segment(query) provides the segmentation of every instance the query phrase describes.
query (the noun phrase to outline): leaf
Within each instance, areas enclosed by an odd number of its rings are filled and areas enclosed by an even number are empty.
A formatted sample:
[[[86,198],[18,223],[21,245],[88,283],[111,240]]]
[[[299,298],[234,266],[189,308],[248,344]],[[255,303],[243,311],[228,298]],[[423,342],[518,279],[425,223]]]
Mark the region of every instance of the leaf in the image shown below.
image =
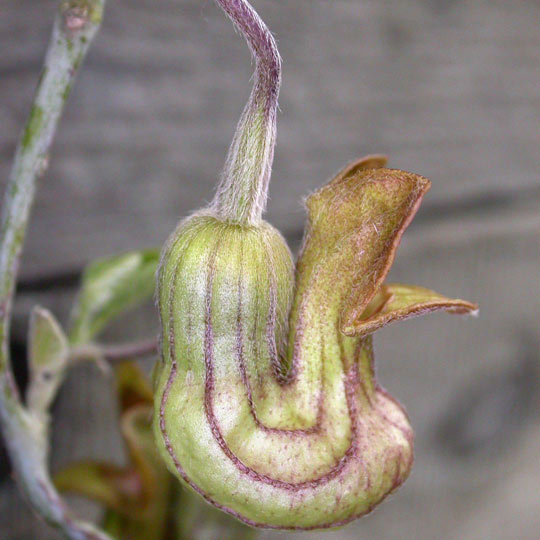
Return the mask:
[[[42,307],[36,306],[31,313],[29,335],[29,359],[30,381],[27,393],[27,402],[30,410],[39,414],[47,413],[49,407],[64,376],[69,356],[69,349],[67,339],[59,324],[51,313]]]
[[[82,461],[68,466],[61,470],[54,478],[54,483],[60,491],[73,493],[87,497],[102,504],[107,508],[116,510],[122,513],[129,511],[130,507],[137,504],[141,496],[141,489],[140,482],[136,473],[125,468],[106,463],[90,461]]]
[[[358,320],[351,321],[349,325],[342,327],[342,331],[349,336],[363,337],[392,322],[403,320],[439,310],[443,310],[451,313],[462,314],[475,314],[479,306],[460,299],[451,299],[441,295],[429,289],[417,286],[396,284],[386,284],[381,287],[364,312]]]
[[[155,286],[155,275],[159,259],[159,250],[144,250],[131,252],[94,262],[86,270],[83,275],[82,286],[74,310],[70,340],[72,344],[88,343],[110,322],[122,313],[145,301],[152,296]]]
[[[123,362],[116,367],[116,386],[121,412],[125,412],[134,407],[141,405],[152,405],[153,401],[153,394],[150,382],[141,370],[139,366],[133,362]]]

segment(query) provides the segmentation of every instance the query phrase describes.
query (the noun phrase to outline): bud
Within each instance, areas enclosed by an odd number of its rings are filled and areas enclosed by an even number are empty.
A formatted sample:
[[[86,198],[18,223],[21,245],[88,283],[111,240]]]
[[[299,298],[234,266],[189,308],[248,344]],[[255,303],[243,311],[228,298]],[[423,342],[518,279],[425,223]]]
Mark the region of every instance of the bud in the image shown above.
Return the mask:
[[[412,463],[412,431],[403,408],[375,382],[371,333],[389,322],[437,309],[459,312],[471,312],[476,306],[460,300],[451,300],[423,288],[383,283],[402,235],[430,184],[424,177],[382,167],[384,159],[371,157],[353,164],[308,199],[309,220],[302,251],[296,267],[295,293],[290,253],[281,235],[266,223],[254,226],[224,222],[208,213],[196,215],[179,225],[163,252],[158,279],[158,300],[162,326],[161,361],[156,369],[154,427],[159,450],[171,471],[208,501],[252,526],[287,529],[314,529],[341,525],[366,513],[407,479]]]

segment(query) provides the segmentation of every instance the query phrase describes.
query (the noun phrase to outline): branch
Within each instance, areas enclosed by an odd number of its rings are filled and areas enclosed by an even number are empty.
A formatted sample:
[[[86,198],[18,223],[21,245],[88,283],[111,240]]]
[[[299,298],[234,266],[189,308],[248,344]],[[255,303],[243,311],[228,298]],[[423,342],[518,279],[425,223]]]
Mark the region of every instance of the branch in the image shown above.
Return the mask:
[[[68,0],[61,3],[55,22],[44,66],[29,118],[22,134],[5,194],[1,222],[0,255],[0,417],[5,442],[19,486],[28,497],[33,507],[47,522],[56,527],[68,538],[75,540],[110,540],[109,536],[89,524],[74,519],[53,486],[47,469],[48,451],[48,423],[30,411],[22,404],[14,379],[9,356],[9,337],[14,291],[28,221],[35,193],[36,179],[45,172],[48,162],[48,155],[57,125],[77,71],[100,25],[105,0]]]
[[[70,350],[69,357],[69,362],[74,363],[87,360],[94,360],[100,363],[104,362],[113,363],[157,354],[158,350],[158,341],[156,338],[138,342],[131,342],[122,344],[108,345],[89,343],[82,344],[74,347]]]
[[[245,38],[255,59],[256,66],[254,87],[238,124],[227,158],[221,181],[216,194],[213,205],[219,217],[228,221],[252,225],[259,223],[266,204],[267,194],[273,160],[276,131],[276,117],[278,98],[281,81],[281,61],[274,38],[265,24],[246,0],[216,0]]]

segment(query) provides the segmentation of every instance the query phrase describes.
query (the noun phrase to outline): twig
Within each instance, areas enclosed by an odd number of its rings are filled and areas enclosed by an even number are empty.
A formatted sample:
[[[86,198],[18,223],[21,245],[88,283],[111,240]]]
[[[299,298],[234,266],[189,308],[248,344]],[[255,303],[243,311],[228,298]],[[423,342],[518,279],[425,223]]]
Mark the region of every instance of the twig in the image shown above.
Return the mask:
[[[102,346],[102,351],[105,358],[110,361],[121,360],[147,356],[156,354],[158,350],[158,341],[156,337],[145,341],[115,345],[106,345]]]
[[[89,343],[73,347],[69,354],[69,362],[76,362],[86,360],[101,360],[112,363],[120,361],[133,359],[157,354],[158,348],[158,340],[154,338],[139,342],[111,345],[105,345]]]
[[[21,254],[31,207],[34,199],[36,179],[45,172],[48,162],[48,154],[57,125],[76,73],[101,22],[105,0],[66,0],[60,4],[43,70],[29,118],[21,137],[6,190],[2,212],[0,252],[0,416],[5,442],[19,486],[26,494],[35,510],[48,522],[72,540],[111,540],[108,535],[89,524],[73,518],[52,484],[47,468],[48,448],[48,426],[22,404],[13,376],[8,350],[13,297]]]

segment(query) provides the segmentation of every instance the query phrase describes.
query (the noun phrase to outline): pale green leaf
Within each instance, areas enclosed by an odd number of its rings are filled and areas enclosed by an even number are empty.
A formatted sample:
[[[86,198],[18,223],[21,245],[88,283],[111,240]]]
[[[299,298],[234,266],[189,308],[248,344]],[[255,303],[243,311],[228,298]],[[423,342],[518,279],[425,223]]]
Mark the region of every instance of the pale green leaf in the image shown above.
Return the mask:
[[[159,259],[159,250],[144,250],[131,252],[94,262],[84,272],[81,289],[75,306],[70,337],[71,344],[77,344],[89,342],[109,323],[116,317],[128,310],[149,299],[153,294],[155,286],[155,275]]]
[[[32,312],[30,320],[29,341],[29,359],[30,381],[27,393],[27,402],[30,410],[39,413],[46,413],[59,385],[63,379],[68,359],[69,350],[66,336],[53,315],[46,309],[39,307],[35,307]]]

